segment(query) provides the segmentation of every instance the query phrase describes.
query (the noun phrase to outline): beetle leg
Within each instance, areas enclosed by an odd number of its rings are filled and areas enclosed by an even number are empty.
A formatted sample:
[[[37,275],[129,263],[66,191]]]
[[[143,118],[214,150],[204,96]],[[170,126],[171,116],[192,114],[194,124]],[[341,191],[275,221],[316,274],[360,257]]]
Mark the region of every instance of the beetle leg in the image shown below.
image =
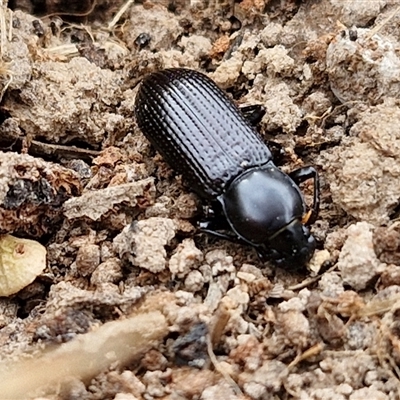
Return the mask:
[[[258,105],[255,105],[243,106],[239,108],[241,112],[243,115],[252,126],[257,126],[261,121],[266,112],[265,108],[261,105],[256,104]]]
[[[199,229],[203,232],[211,235],[218,238],[230,241],[231,242],[243,244],[246,243],[233,233],[231,233],[231,229],[226,219],[217,213],[215,213],[211,207],[207,212],[208,219],[200,222],[198,224]]]
[[[264,263],[268,261],[270,261],[270,257],[268,253],[268,252],[264,251],[266,250],[257,249],[256,248],[257,254],[261,262]]]
[[[273,156],[273,160],[275,165],[281,165],[284,157],[285,155],[285,151],[282,145],[282,144],[272,140],[267,140],[267,144]]]
[[[239,243],[243,244],[244,242],[235,235],[230,233],[222,232],[217,231],[212,228],[213,224],[213,221],[204,221],[199,223],[199,227],[202,233],[203,232],[209,234],[217,238],[230,241],[230,242]]]
[[[305,223],[306,225],[310,225],[314,223],[317,218],[319,210],[320,202],[320,185],[318,173],[314,167],[308,166],[309,167],[304,167],[291,172],[289,175],[294,182],[298,184],[312,178],[313,180],[314,188],[313,199],[313,203],[310,210],[311,212],[306,214]]]

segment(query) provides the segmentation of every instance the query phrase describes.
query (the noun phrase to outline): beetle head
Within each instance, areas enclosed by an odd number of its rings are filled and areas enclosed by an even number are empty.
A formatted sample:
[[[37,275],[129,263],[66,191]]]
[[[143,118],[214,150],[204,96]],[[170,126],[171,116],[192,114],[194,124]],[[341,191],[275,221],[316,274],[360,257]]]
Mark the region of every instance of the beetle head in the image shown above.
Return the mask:
[[[277,264],[289,267],[296,268],[303,267],[311,259],[316,247],[315,239],[310,233],[309,229],[302,224],[300,220],[295,219],[285,227],[269,239],[269,248],[267,252],[270,258],[272,258]]]

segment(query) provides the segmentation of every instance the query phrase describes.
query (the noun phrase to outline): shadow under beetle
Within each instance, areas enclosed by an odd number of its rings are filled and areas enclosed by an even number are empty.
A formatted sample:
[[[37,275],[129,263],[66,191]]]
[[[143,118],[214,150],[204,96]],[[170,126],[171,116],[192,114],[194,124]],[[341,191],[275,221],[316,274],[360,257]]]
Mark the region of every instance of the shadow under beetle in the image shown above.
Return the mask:
[[[181,174],[189,187],[209,203],[211,211],[207,221],[200,223],[201,230],[224,239],[248,244],[254,247],[262,258],[272,259],[277,264],[296,268],[304,266],[311,258],[315,249],[315,240],[307,227],[316,220],[319,207],[319,181],[317,171],[312,167],[305,167],[286,174],[275,166],[270,150],[250,123],[228,97],[211,79],[200,73],[192,70],[176,68],[163,70],[148,75],[142,82],[136,98],[135,111],[138,124],[143,133],[171,167]],[[298,184],[312,178],[314,182],[313,204],[308,211]]]

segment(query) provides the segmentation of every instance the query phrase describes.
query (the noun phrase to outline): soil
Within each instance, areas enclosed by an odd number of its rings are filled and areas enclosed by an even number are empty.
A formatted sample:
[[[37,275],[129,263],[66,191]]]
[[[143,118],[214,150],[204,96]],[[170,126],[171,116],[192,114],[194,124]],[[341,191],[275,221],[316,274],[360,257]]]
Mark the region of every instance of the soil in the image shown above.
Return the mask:
[[[400,400],[400,228],[398,221],[400,194],[400,8],[396,0],[357,2],[352,0],[132,1],[96,1],[74,2],[16,0],[0,8],[0,346],[0,399],[136,400],[233,399]],[[138,129],[134,116],[134,102],[139,82],[148,73],[166,67],[187,67],[207,74],[240,105],[260,104],[267,110],[258,128],[264,140],[280,148],[279,167],[286,172],[311,164],[321,173],[321,211],[311,230],[317,241],[317,251],[307,268],[291,271],[260,260],[253,248],[212,238],[196,229],[205,205],[161,158]],[[301,186],[307,202],[312,201],[312,182]],[[47,263],[34,254],[39,245],[47,251]]]

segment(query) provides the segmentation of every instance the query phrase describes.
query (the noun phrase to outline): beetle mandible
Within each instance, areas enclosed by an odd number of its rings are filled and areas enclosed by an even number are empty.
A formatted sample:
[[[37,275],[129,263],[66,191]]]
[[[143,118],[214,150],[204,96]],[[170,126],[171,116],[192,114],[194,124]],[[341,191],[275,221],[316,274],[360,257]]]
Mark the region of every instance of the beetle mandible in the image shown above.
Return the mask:
[[[308,227],[317,217],[319,206],[319,181],[317,171],[312,167],[303,167],[287,175],[274,165],[271,151],[248,120],[221,89],[208,77],[196,71],[182,68],[171,68],[149,74],[142,82],[135,101],[135,112],[139,128],[171,167],[181,174],[189,187],[210,204],[212,215],[200,224],[201,230],[221,238],[245,243],[254,247],[262,258],[272,259],[278,264],[295,267],[304,266],[312,257],[316,245]],[[308,210],[298,184],[312,178],[314,183],[313,205]]]

